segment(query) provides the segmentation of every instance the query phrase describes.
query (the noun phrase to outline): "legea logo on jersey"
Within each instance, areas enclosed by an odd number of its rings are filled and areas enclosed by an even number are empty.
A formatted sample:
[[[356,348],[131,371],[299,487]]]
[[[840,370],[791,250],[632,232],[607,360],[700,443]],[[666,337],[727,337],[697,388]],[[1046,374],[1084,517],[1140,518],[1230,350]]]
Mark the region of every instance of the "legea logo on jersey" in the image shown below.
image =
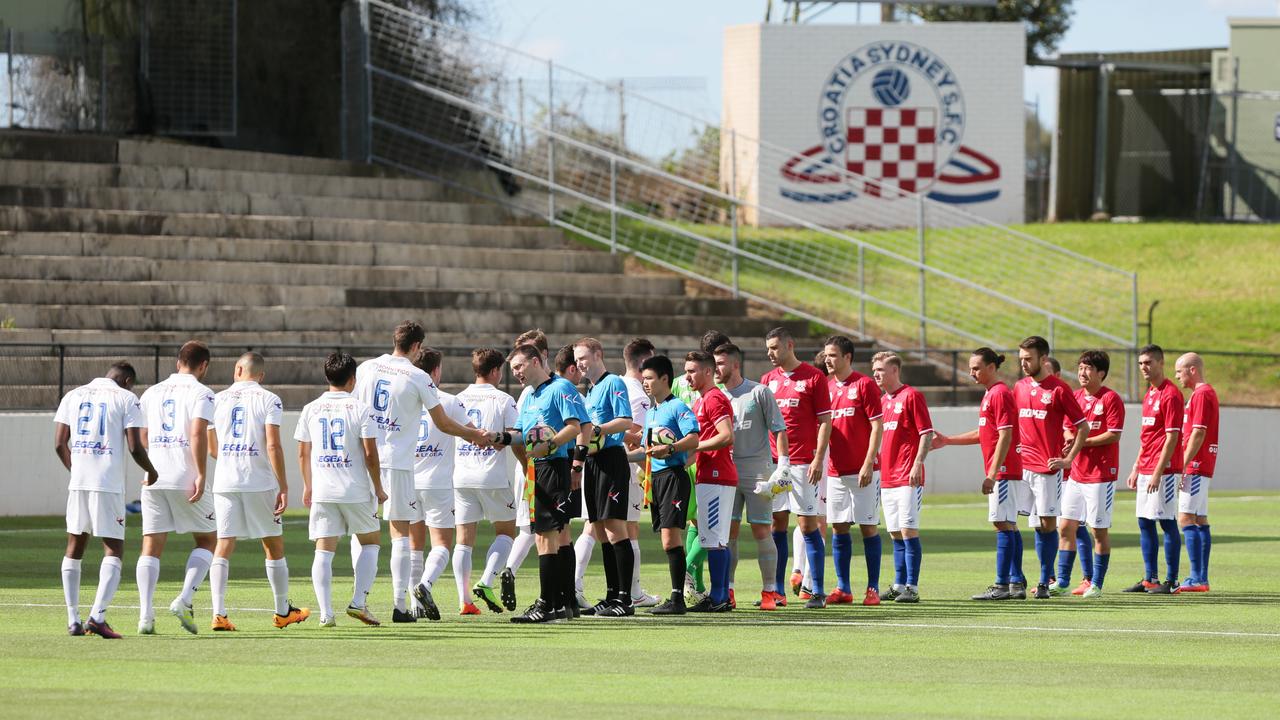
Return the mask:
[[[966,119],[965,101],[958,78],[943,58],[926,47],[905,41],[884,41],[867,44],[840,60],[824,81],[818,104],[818,144],[788,159],[781,167],[781,196],[799,202],[837,203],[851,201],[861,196],[895,199],[901,191],[923,193],[933,200],[955,204],[988,202],[999,197],[1000,166],[993,158],[962,144]],[[846,172],[867,178],[865,183],[851,179]]]

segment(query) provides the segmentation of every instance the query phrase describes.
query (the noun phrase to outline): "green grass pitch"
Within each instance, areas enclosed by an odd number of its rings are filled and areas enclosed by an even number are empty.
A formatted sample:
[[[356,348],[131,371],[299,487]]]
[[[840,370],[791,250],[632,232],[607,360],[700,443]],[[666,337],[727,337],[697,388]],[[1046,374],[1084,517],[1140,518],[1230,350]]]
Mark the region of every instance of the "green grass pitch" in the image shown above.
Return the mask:
[[[171,537],[157,596],[157,637],[137,637],[133,569],[139,542],[136,515],[131,519],[122,584],[108,619],[127,636],[120,642],[66,636],[58,569],[65,541],[60,517],[0,518],[0,716],[8,718],[97,717],[511,717],[744,717],[759,716],[964,717],[1047,716],[1108,717],[1267,717],[1280,703],[1280,536],[1280,494],[1219,493],[1212,505],[1214,544],[1209,595],[1153,597],[1119,593],[1142,574],[1131,495],[1122,494],[1116,510],[1116,539],[1105,598],[1095,602],[1074,598],[982,604],[966,599],[991,582],[994,541],[980,496],[930,496],[923,517],[922,604],[806,611],[796,604],[772,614],[742,608],[729,616],[595,620],[531,627],[510,625],[507,614],[459,618],[449,570],[436,587],[445,617],[441,622],[367,628],[340,614],[337,628],[321,629],[316,619],[279,631],[270,625],[270,599],[259,548],[243,542],[233,564],[228,603],[239,633],[210,633],[207,589],[195,596],[201,634],[189,637],[164,610],[177,588],[189,543]],[[291,515],[286,531],[294,604],[315,606],[308,571],[312,555],[302,515]],[[664,589],[665,567],[653,535],[643,532],[644,582],[650,592]],[[738,572],[740,606],[750,606],[757,573],[748,540]],[[350,590],[350,562],[344,546],[335,559],[335,604],[342,607]],[[92,601],[101,549],[91,545],[83,570],[82,614]],[[390,620],[386,551],[370,604],[379,617]],[[521,605],[534,596],[536,560],[531,558],[520,577]],[[598,554],[587,578],[589,596],[602,585]],[[860,543],[855,543],[854,587],[864,580]],[[1028,570],[1035,557],[1029,531],[1025,530]],[[885,575],[892,577],[892,555],[885,554]]]

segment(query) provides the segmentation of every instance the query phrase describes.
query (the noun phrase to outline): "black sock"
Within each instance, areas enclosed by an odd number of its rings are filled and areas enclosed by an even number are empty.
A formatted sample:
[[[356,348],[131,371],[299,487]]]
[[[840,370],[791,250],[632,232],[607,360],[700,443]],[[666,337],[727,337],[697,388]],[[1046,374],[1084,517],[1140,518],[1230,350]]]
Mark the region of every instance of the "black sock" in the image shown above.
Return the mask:
[[[607,590],[606,598],[610,600],[614,599],[618,590],[618,579],[616,555],[615,547],[610,543],[606,541],[600,544],[602,552],[602,556],[605,572]]]
[[[635,558],[630,539],[625,539],[607,546],[611,548],[616,564],[616,574],[619,579],[617,587],[617,598],[630,600],[630,582],[633,575]]]
[[[686,566],[684,548],[679,546],[665,550],[668,562],[672,585],[672,593],[673,597],[682,593],[684,588],[686,573]]]
[[[560,547],[558,555],[560,594],[561,598],[560,607],[571,608],[575,602],[575,568],[576,560],[573,545],[565,545]]]
[[[541,554],[538,556],[539,562],[540,597],[549,610],[556,608],[559,593],[558,558],[557,554]]]

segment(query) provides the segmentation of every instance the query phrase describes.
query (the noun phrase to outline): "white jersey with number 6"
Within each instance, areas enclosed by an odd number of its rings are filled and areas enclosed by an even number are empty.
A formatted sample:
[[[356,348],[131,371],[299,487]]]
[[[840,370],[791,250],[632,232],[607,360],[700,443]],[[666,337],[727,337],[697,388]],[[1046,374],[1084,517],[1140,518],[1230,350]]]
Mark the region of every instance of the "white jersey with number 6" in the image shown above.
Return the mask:
[[[363,439],[379,437],[370,418],[369,408],[349,393],[329,391],[305,406],[300,416],[294,437],[297,441],[311,443],[310,454],[312,502],[360,503],[367,502],[373,497],[371,480],[365,463]]]
[[[124,458],[127,453],[126,428],[144,428],[144,419],[139,400],[133,393],[122,388],[109,378],[98,378],[67,393],[60,404],[54,420],[70,428],[71,475],[69,489],[119,493],[124,493]]]
[[[379,435],[379,458],[382,470],[413,470],[420,418],[423,410],[429,410],[440,404],[437,389],[427,373],[414,365],[408,358],[385,354],[377,358],[365,361],[358,366],[354,396],[371,408],[371,418]]]
[[[266,451],[266,425],[281,426],[283,410],[280,398],[253,381],[242,381],[215,395],[214,425],[218,441],[218,451],[213,490],[217,493],[244,492],[261,492],[279,488]]]
[[[193,491],[196,478],[196,470],[191,451],[190,423],[197,418],[213,423],[215,394],[190,374],[174,373],[165,380],[150,387],[142,394],[141,403],[145,415],[148,434],[148,454],[160,477],[149,489]]]

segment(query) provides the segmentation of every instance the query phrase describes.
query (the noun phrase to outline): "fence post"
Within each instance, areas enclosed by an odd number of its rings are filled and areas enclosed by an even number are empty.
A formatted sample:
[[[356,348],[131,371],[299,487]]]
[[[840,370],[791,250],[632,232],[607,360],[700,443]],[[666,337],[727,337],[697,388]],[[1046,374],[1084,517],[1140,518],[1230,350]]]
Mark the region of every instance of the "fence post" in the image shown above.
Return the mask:
[[[155,378],[154,382],[159,383],[160,363],[160,348],[158,344],[153,347],[153,377]]]
[[[523,78],[517,78],[518,114],[518,122],[520,143],[519,148],[519,156],[522,163],[526,159],[526,136],[524,107],[525,103]]]
[[[16,99],[13,86],[13,67],[14,45],[14,31],[12,27],[7,28],[7,44],[6,48],[7,68],[7,90],[9,98],[8,119],[8,127],[14,127],[14,108],[16,103]]]
[[[951,381],[951,406],[956,408],[959,404],[958,397],[957,365],[958,363],[958,351],[952,349],[951,354],[951,371],[950,375]]]
[[[927,345],[927,339],[926,318],[927,314],[926,293],[926,274],[925,267],[926,259],[925,236],[925,214],[924,195],[917,195],[917,220],[918,260],[921,266],[919,270],[919,279],[920,347],[922,352]]]
[[[611,154],[609,158],[610,184],[609,206],[610,210],[610,250],[611,254],[616,254],[617,250],[617,171],[616,156]]]
[[[372,76],[371,53],[372,31],[367,0],[360,0],[360,14],[362,42],[363,76],[365,95],[365,114],[362,131],[362,143],[364,147],[364,162],[372,163],[373,150],[372,145],[372,131],[374,111],[372,101]]]
[[[1097,215],[1107,214],[1106,197],[1107,164],[1108,154],[1110,78],[1115,67],[1107,62],[1099,66],[1098,77],[1098,87],[1095,134],[1093,193],[1093,203],[1092,214]]]
[[[107,83],[106,58],[106,42],[105,37],[99,35],[99,68],[100,72],[99,83],[99,102],[98,125],[98,133],[106,133]]]
[[[555,128],[554,83],[554,63],[548,59],[548,90],[547,94],[548,108],[548,127],[550,131],[547,138],[548,142],[548,221],[554,225],[556,212],[555,207],[555,142],[554,138]]]
[[[866,306],[865,283],[865,246],[859,244],[858,249],[858,270],[859,300],[859,332],[865,336],[866,330]]]
[[[738,215],[739,199],[737,193],[736,151],[736,129],[730,128],[730,194],[733,199],[730,209],[731,215],[731,245],[733,249],[731,261],[733,296],[736,300],[740,295],[740,269],[738,243]]]
[[[65,380],[65,363],[66,349],[64,344],[57,344],[58,360],[58,396],[60,400],[64,394]]]
[[[1227,144],[1227,154],[1229,165],[1231,195],[1230,208],[1227,214],[1227,220],[1232,221],[1236,220],[1237,199],[1239,195],[1237,134],[1239,122],[1239,58],[1235,57],[1233,63],[1232,76],[1230,140]]]
[[[624,84],[625,80],[620,78],[618,85],[619,119],[618,148],[619,153],[625,152],[626,144],[626,125],[625,102],[625,93]]]
[[[736,299],[740,297],[740,267],[738,241],[738,204],[735,200],[730,209],[731,231],[731,245],[732,251],[731,264],[733,297]]]

